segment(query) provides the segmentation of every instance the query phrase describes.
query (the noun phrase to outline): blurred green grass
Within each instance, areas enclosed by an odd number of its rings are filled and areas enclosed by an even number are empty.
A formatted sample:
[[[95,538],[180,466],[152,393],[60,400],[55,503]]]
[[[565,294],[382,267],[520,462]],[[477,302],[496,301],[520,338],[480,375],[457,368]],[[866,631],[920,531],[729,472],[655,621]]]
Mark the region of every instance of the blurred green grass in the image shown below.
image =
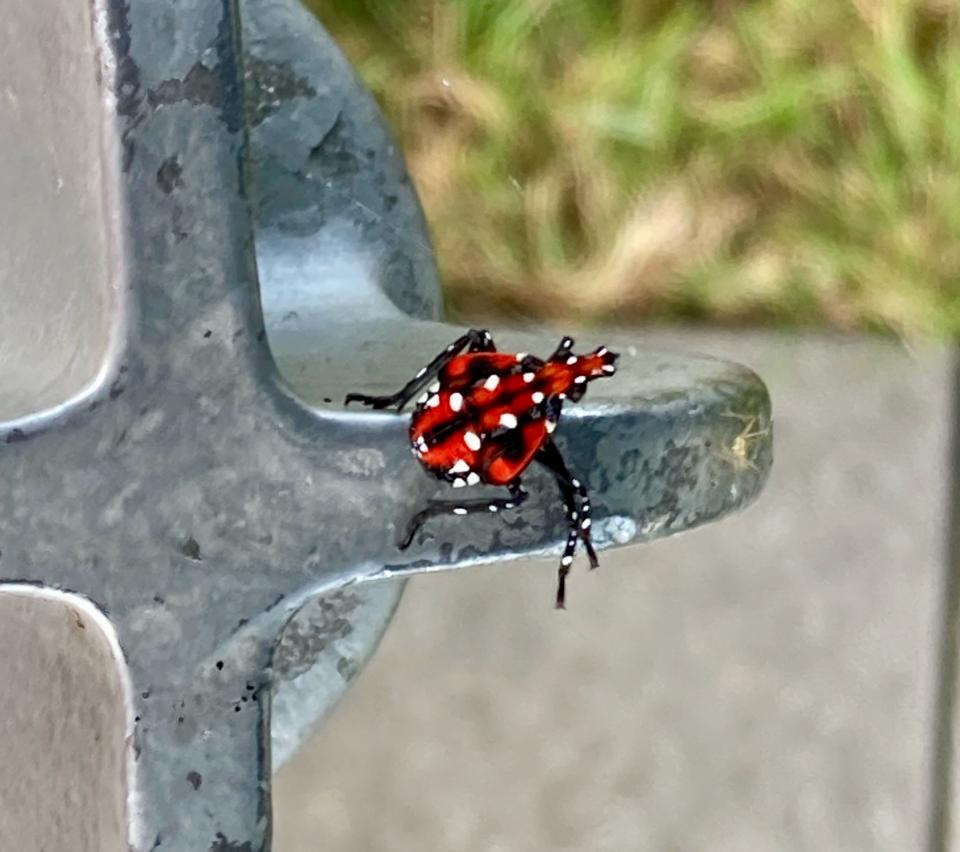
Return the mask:
[[[549,319],[577,318],[587,322],[673,319],[876,330],[901,336],[954,336],[960,329],[960,2],[952,0],[454,0],[308,0],[374,92],[403,147],[429,221],[450,303],[459,314],[517,313]]]

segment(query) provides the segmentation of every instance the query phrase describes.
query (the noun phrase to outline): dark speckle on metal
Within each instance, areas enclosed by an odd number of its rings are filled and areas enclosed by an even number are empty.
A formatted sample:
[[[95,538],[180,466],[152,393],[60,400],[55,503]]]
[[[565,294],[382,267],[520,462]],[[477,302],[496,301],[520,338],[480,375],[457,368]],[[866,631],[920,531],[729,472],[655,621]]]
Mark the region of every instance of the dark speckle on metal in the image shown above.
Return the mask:
[[[10,444],[15,442],[28,440],[30,436],[20,428],[12,428],[6,435],[6,443]]]
[[[182,554],[188,558],[195,561],[202,561],[200,546],[196,539],[189,537],[183,543],[180,549]]]
[[[369,95],[321,28],[296,0],[179,0],[94,0],[90,79],[103,153],[79,171],[94,174],[110,261],[102,315],[105,341],[88,384],[26,408],[18,374],[0,357],[0,569],[3,581],[41,584],[85,596],[107,613],[129,668],[135,766],[131,842],[136,850],[268,850],[270,777],[339,697],[376,645],[400,598],[403,576],[559,549],[565,533],[550,482],[530,477],[531,499],[516,516],[439,521],[414,549],[397,551],[397,533],[433,486],[408,452],[405,417],[344,410],[331,403],[352,390],[391,391],[457,334],[440,320],[439,287],[420,209],[400,157]],[[607,547],[649,540],[724,516],[756,497],[771,465],[770,403],[760,379],[741,367],[711,359],[637,350],[633,339],[605,333],[597,340],[622,353],[619,374],[563,419],[555,435],[569,463],[593,491],[594,542]],[[555,344],[554,335],[511,335],[496,329],[497,343],[511,351],[543,352]],[[25,319],[0,341],[0,353],[18,352],[37,332]],[[40,263],[28,294],[84,283],[44,280]],[[4,297],[3,316],[30,317],[28,300]]]
[[[166,159],[161,164],[157,172],[157,177],[158,185],[164,193],[169,194],[182,185],[181,178],[182,172],[182,168],[175,156],[171,156]]]
[[[246,114],[250,126],[257,126],[297,98],[314,98],[317,94],[316,88],[305,78],[294,73],[289,63],[278,59],[271,60],[248,53],[244,61]]]
[[[223,834],[218,832],[215,840],[209,848],[209,852],[254,852],[255,848],[249,841],[242,842],[229,840]]]

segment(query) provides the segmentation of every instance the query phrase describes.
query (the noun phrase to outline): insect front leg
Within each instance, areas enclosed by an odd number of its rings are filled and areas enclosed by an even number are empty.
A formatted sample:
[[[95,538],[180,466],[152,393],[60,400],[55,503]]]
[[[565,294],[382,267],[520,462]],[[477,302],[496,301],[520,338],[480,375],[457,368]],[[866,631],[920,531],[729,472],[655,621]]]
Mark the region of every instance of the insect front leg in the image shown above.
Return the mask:
[[[551,355],[548,360],[553,362],[564,361],[570,356],[575,342],[573,338],[568,336],[564,336],[557,348]]]
[[[466,348],[470,352],[495,352],[496,348],[489,332],[483,329],[471,329],[449,345],[427,365],[420,369],[406,385],[394,394],[379,396],[373,396],[357,393],[350,393],[346,396],[344,404],[358,402],[376,409],[384,409],[395,405],[400,412],[410,399],[420,392],[441,369]]]
[[[523,489],[519,478],[507,486],[510,496],[506,498],[498,498],[472,499],[468,501],[438,500],[429,501],[425,508],[411,518],[399,547],[402,551],[409,547],[415,535],[427,520],[437,516],[451,514],[460,516],[472,514],[487,514],[516,508],[523,504],[530,495]]]

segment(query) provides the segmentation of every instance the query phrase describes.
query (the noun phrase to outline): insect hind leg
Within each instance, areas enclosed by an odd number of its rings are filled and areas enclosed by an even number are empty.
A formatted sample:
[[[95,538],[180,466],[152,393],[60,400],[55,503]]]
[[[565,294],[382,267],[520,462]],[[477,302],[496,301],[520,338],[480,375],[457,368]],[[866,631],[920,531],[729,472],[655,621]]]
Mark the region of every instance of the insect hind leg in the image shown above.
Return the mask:
[[[557,483],[564,505],[568,529],[568,537],[560,562],[556,603],[557,608],[563,608],[565,604],[565,581],[570,569],[578,540],[582,540],[591,568],[598,568],[599,562],[591,541],[591,505],[588,492],[583,483],[571,474],[559,450],[552,441],[547,441],[540,449],[535,458],[552,473]],[[581,500],[578,506],[577,497]]]
[[[410,399],[422,390],[439,371],[465,348],[470,352],[495,352],[496,348],[489,332],[484,329],[471,329],[450,344],[427,365],[420,369],[406,385],[394,394],[375,396],[356,393],[348,393],[343,404],[347,405],[354,401],[376,409],[385,409],[395,405],[400,412]]]
[[[557,609],[565,609],[565,596],[566,578],[569,573],[573,560],[578,538],[577,531],[574,529],[570,531],[560,562],[560,566],[558,570],[558,581],[555,605]]]
[[[530,495],[523,489],[518,479],[508,485],[510,496],[505,498],[472,499],[468,501],[440,500],[429,501],[425,507],[410,519],[403,538],[399,544],[401,550],[407,549],[411,544],[414,537],[426,521],[434,517],[448,514],[461,515],[495,513],[516,508],[523,504]]]

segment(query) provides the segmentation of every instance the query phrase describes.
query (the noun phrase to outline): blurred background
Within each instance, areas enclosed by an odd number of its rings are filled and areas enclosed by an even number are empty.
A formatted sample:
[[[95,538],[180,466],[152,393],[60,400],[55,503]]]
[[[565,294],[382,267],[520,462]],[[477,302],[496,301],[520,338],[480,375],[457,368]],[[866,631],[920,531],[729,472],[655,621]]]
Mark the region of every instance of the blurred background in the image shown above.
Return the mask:
[[[960,81],[960,4],[948,0],[307,0],[373,90],[403,150],[429,220],[450,308],[467,317],[488,313],[597,321],[700,320],[724,324],[811,326],[879,331],[899,335],[955,334],[960,328]]]
[[[277,852],[396,850],[931,850],[960,849],[945,830],[952,803],[955,654],[945,625],[952,623],[947,547],[953,359],[948,343],[960,329],[960,5],[952,0],[699,0],[308,0],[376,96],[406,157],[430,225],[451,314],[464,322],[514,323],[525,320],[587,329],[593,346],[605,325],[636,325],[638,343],[713,353],[754,367],[772,389],[776,426],[774,474],[757,504],[737,518],[652,545],[608,555],[597,573],[575,564],[567,613],[552,611],[553,560],[414,579],[376,657],[315,737],[277,777],[275,803]]]

